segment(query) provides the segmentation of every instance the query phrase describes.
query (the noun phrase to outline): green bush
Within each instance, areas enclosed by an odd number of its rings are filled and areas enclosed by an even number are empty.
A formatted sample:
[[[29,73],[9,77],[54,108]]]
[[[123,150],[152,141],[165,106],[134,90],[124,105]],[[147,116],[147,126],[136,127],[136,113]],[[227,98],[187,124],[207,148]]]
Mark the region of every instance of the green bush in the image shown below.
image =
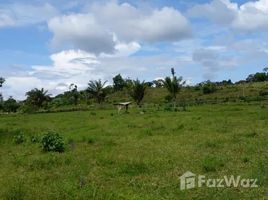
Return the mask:
[[[267,96],[268,94],[268,90],[260,90],[259,92],[259,96]]]
[[[65,148],[65,146],[64,142],[63,137],[62,137],[57,133],[53,132],[49,131],[51,132],[48,132],[43,135],[41,140],[42,150],[47,152],[49,151],[60,152],[64,152]]]
[[[14,99],[13,99],[11,96],[8,100],[4,101],[3,106],[2,104],[4,112],[9,112],[9,113],[13,112],[17,112],[17,110],[20,106],[18,102]]]
[[[166,97],[165,95],[165,101],[167,102],[171,102],[172,100],[172,96],[171,95],[167,95]]]
[[[13,140],[15,144],[21,144],[26,141],[26,139],[24,135],[25,134],[19,133],[13,137]]]
[[[203,94],[210,94],[216,92],[217,89],[215,84],[211,82],[206,82],[203,86]]]

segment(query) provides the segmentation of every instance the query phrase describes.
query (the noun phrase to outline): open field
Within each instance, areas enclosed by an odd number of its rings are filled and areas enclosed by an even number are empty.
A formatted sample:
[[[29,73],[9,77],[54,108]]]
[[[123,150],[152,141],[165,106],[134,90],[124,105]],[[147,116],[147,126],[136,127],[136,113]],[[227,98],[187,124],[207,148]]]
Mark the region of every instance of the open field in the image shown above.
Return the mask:
[[[268,108],[257,105],[228,105],[207,105],[189,108],[187,112],[169,112],[153,110],[147,110],[144,114],[133,108],[129,114],[122,113],[118,115],[115,110],[96,110],[85,112],[76,112],[24,115],[0,115],[0,164],[0,199],[149,199],[264,199],[268,197]],[[179,177],[187,171],[205,175],[209,177],[222,177],[226,175],[240,175],[245,178],[258,178],[258,188],[210,188],[204,187],[181,191]],[[57,131],[65,138],[67,148],[64,153],[45,153],[41,151],[39,144],[30,142],[30,135],[41,135],[43,131],[48,129]],[[12,139],[17,130],[22,130],[27,137],[27,141],[19,145],[13,143]]]

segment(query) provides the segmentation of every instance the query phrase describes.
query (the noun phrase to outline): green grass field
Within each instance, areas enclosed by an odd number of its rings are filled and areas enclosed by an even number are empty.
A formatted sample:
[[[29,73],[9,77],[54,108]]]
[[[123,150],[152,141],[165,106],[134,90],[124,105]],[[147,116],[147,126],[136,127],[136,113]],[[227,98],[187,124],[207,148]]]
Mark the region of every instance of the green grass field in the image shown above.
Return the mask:
[[[172,199],[236,199],[268,199],[268,109],[259,105],[235,104],[227,105],[207,105],[191,107],[185,112],[169,112],[152,108],[143,113],[132,107],[129,114],[124,113],[118,114],[116,110],[95,110],[84,112],[75,112],[21,115],[0,115],[0,199],[112,199],[116,200],[125,199],[141,200]],[[212,188],[204,187],[181,191],[179,177],[187,171],[197,174],[204,175],[211,178],[220,178],[226,175],[241,176],[245,178],[258,178],[258,188],[227,187],[223,188]],[[66,144],[66,151],[62,153],[46,153],[41,151],[40,144],[30,142],[30,135],[40,135],[47,130],[54,130],[58,132],[64,137]],[[14,144],[13,137],[18,130],[22,130],[27,137],[27,141],[21,144]]]

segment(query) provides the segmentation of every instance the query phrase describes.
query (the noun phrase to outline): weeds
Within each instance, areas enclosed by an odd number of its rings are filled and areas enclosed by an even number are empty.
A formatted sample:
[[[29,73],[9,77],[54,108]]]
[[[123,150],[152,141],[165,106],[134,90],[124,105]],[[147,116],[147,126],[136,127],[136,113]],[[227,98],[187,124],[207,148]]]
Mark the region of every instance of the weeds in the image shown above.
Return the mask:
[[[41,142],[42,150],[46,152],[51,151],[60,152],[64,152],[65,148],[64,140],[63,140],[62,136],[61,136],[57,133],[52,132],[48,132],[42,136]]]
[[[26,138],[24,134],[23,133],[19,133],[13,137],[13,142],[16,144],[21,144],[25,142],[26,140]]]

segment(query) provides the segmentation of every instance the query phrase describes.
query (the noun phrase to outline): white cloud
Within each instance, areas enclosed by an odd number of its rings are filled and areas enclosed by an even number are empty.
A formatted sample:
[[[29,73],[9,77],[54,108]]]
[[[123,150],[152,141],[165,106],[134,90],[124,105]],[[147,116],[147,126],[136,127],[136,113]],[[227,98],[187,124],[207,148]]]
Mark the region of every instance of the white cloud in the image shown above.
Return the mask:
[[[140,44],[136,42],[125,43],[121,42],[119,42],[119,40],[115,46],[115,54],[101,54],[102,57],[124,57],[129,56],[137,52],[138,51],[142,48]]]
[[[102,24],[110,30],[115,33],[119,40],[128,41],[154,42],[165,41],[177,41],[189,37],[191,33],[189,25],[187,19],[177,10],[173,8],[169,7],[164,7],[160,9],[150,10],[143,10],[136,8],[131,5],[127,3],[119,4],[112,2],[103,5],[95,4],[90,11],[94,14],[98,20],[100,24]]]
[[[147,56],[129,56],[129,53],[134,53],[139,48],[137,44],[133,43],[129,43],[127,44],[123,43],[117,48],[120,49],[116,55],[102,55],[96,56],[90,53],[80,50],[74,50],[62,51],[51,55],[52,64],[45,66],[33,66],[30,70],[26,70],[22,73],[18,75],[14,74],[8,77],[6,85],[4,87],[4,96],[7,97],[11,95],[20,100],[25,99],[25,93],[35,87],[48,89],[51,94],[55,95],[66,91],[71,83],[75,83],[78,87],[78,90],[85,89],[89,80],[95,80],[99,79],[111,81],[116,74],[120,73],[125,77],[137,78],[150,81],[159,76],[164,75],[169,75],[170,67],[172,66],[176,67],[177,72],[180,74],[184,66],[188,65],[190,61],[181,60],[179,57],[166,54]]]
[[[232,3],[228,0],[213,0],[212,2],[204,4],[198,5],[196,5],[188,11],[188,15],[194,17],[202,17],[207,18],[218,24],[229,24],[236,18],[237,14],[238,6],[236,3]]]
[[[48,66],[33,66],[31,70],[27,71],[23,74],[17,76],[15,75],[8,77],[4,89],[4,95],[7,96],[11,95],[21,100],[25,98],[25,93],[30,90],[34,88],[44,88],[54,95],[66,91],[71,83],[74,83],[78,85],[79,89],[85,88],[89,80],[94,79],[104,78],[106,76],[97,70],[99,62],[96,57],[96,56],[81,50],[67,50],[69,51],[64,51],[51,55],[52,64]]]
[[[92,71],[96,66],[99,63],[95,55],[79,50],[67,50],[69,51],[64,51],[51,55],[50,57],[53,63],[52,66],[32,66],[33,70],[30,75],[40,74],[38,75],[48,75],[64,77],[68,78],[73,76]]]
[[[259,1],[244,3],[246,4],[241,5],[239,10],[238,11],[238,17],[234,20],[233,25],[235,27],[245,30],[267,29],[268,29],[268,0],[259,0]]]
[[[62,46],[66,48],[72,48],[81,49],[98,54],[103,52],[104,53],[112,53],[116,50],[114,48],[115,44],[112,33],[107,30],[104,26],[99,25],[95,18],[92,14],[74,14],[70,15],[66,15],[59,17],[54,18],[50,20],[48,24],[49,30],[51,30],[54,34],[53,38],[52,43],[54,47],[58,47]]]
[[[33,89],[33,87],[38,87],[45,86],[42,84],[44,84],[41,80],[35,77],[25,76],[13,76],[6,78],[6,81],[4,89],[3,94],[6,98],[10,96],[12,96],[21,100],[24,99],[25,99],[25,95],[26,91]]]
[[[203,75],[205,79],[214,79],[217,73],[218,72],[225,69],[230,69],[234,67],[238,64],[234,56],[227,55],[223,53],[224,49],[222,48],[199,48],[201,49],[196,49],[193,53],[193,61],[200,64],[203,68]]]
[[[47,3],[40,5],[19,4],[0,4],[0,27],[13,26],[22,26],[26,25],[37,24],[42,22],[46,22],[49,19],[57,15],[58,13],[57,9],[55,8],[51,5]]]
[[[197,5],[192,8],[188,11],[189,16],[198,17],[205,17],[218,24],[226,24],[230,26],[235,29],[244,30],[248,31],[260,29],[260,30],[264,29],[268,29],[268,0],[249,1],[239,6],[237,3],[234,3],[229,0],[214,0],[210,3]]]
[[[53,18],[48,23],[49,30],[54,34],[52,44],[57,47],[82,49],[96,54],[105,53],[113,54],[116,50],[115,46],[116,46],[118,42],[129,43],[133,42],[144,43],[149,43],[167,41],[178,41],[190,37],[191,33],[189,25],[187,20],[179,11],[172,8],[165,7],[161,9],[146,11],[136,8],[126,3],[122,4],[118,4],[115,2],[111,2],[104,4],[94,4],[87,13],[71,14]]]

